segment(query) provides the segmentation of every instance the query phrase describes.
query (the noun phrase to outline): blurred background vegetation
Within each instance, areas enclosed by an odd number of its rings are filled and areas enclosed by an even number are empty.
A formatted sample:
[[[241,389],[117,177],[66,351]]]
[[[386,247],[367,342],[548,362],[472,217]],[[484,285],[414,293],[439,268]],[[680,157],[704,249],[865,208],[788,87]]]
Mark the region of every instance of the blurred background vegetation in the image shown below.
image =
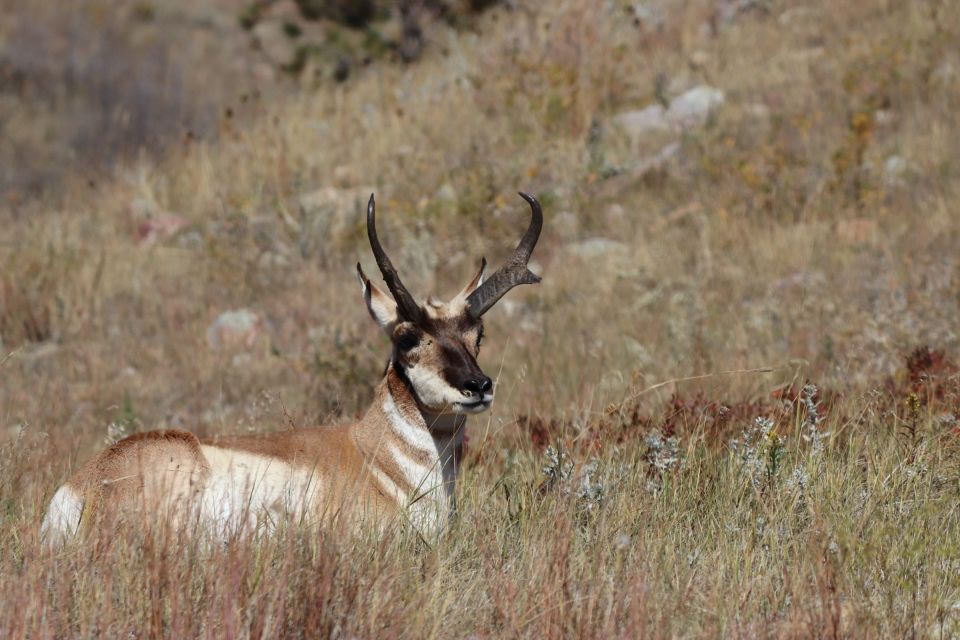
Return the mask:
[[[52,428],[69,418],[96,433],[119,398],[128,398],[147,425],[188,423],[216,430],[238,421],[247,398],[266,388],[286,395],[306,424],[359,411],[381,364],[383,345],[357,301],[349,266],[366,255],[361,204],[375,190],[384,211],[386,242],[420,295],[455,290],[484,253],[494,262],[511,248],[525,220],[516,189],[538,193],[549,216],[537,257],[545,282],[511,296],[491,319],[489,362],[502,364],[501,422],[512,425],[512,411],[572,414],[615,400],[637,385],[721,370],[780,367],[835,385],[858,385],[893,374],[916,345],[956,348],[958,143],[953,136],[958,110],[957,7],[937,2],[867,3],[847,6],[755,0],[640,3],[576,0],[552,3],[438,1],[109,3],[83,0],[70,5],[4,0],[0,39],[0,220],[0,338],[6,351],[19,350],[20,382],[4,386],[1,419],[15,425],[38,407],[31,391],[53,372],[64,395],[41,413]],[[733,392],[749,396],[779,382],[749,376],[732,379]],[[563,398],[567,406],[541,405],[543,397]],[[521,392],[530,379],[543,388],[533,395]]]
[[[7,198],[21,198],[53,185],[67,174],[92,174],[145,152],[153,156],[186,138],[212,139],[225,109],[235,110],[234,102],[287,97],[302,88],[319,89],[325,80],[344,81],[355,70],[376,61],[416,62],[435,29],[470,29],[479,13],[496,2],[392,1],[387,2],[306,0],[291,2],[259,0],[246,4],[228,1],[111,3],[100,0],[81,0],[66,7],[55,3],[3,0],[0,30],[0,156],[3,160],[0,191]]]

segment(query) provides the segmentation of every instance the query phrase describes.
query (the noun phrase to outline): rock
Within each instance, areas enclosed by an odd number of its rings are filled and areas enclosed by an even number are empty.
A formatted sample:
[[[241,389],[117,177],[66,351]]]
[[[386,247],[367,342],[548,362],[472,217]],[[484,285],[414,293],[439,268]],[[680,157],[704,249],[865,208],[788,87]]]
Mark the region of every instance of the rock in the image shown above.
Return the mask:
[[[180,234],[177,239],[177,245],[181,248],[189,250],[200,250],[203,246],[203,236],[199,231],[193,230]]]
[[[283,253],[275,251],[264,251],[257,260],[258,268],[263,271],[281,270],[289,268],[291,265],[290,260]]]
[[[892,188],[900,186],[904,184],[904,178],[908,170],[908,163],[902,156],[896,155],[891,155],[885,160],[883,168],[883,183],[888,188]]]
[[[794,27],[815,21],[819,18],[820,12],[817,8],[801,6],[797,6],[786,10],[778,16],[777,21],[780,27]]]
[[[601,237],[595,237],[584,240],[571,243],[566,246],[565,251],[569,256],[587,260],[604,256],[619,255],[625,255],[629,253],[629,248],[625,243]]]
[[[604,213],[605,220],[607,225],[612,228],[616,228],[626,222],[626,215],[625,208],[618,203],[611,203],[606,209]]]
[[[798,271],[773,281],[770,285],[770,291],[774,293],[781,293],[791,290],[805,290],[810,291],[821,288],[826,284],[826,279],[825,274],[821,271]]]
[[[457,199],[457,194],[455,189],[451,183],[444,183],[436,192],[433,199],[445,202],[455,202]]]
[[[543,330],[543,315],[527,302],[506,297],[497,303],[499,312],[511,319],[511,326],[525,333],[532,334],[542,334]]]
[[[896,121],[896,115],[894,111],[890,109],[879,109],[874,112],[874,123],[879,127],[885,127],[893,125]]]
[[[751,118],[759,122],[768,124],[771,117],[771,113],[770,109],[765,103],[755,102],[745,105],[745,113]]]
[[[703,50],[695,50],[689,55],[688,62],[693,69],[700,70],[707,66],[711,59],[711,55]]]
[[[694,82],[690,75],[686,73],[680,73],[673,76],[666,82],[666,94],[672,98],[677,96],[685,92],[694,86]]]
[[[744,115],[748,118],[751,132],[755,135],[760,136],[765,136],[769,134],[772,124],[771,109],[765,104],[757,102],[745,105],[744,110]]]
[[[725,96],[722,91],[702,84],[684,93],[671,102],[670,106],[666,113],[666,119],[673,125],[680,128],[687,128],[693,126],[701,126],[705,124],[710,115],[718,109],[725,101]]]
[[[286,67],[291,65],[296,61],[297,49],[293,39],[286,33],[282,20],[267,20],[259,23],[253,28],[252,32],[256,46],[261,50],[270,62],[279,67]]]
[[[253,311],[248,309],[240,309],[223,312],[216,319],[207,329],[206,338],[210,347],[216,350],[241,348],[248,349],[254,345],[257,339],[263,332],[263,323],[259,316]]]
[[[653,172],[663,171],[669,163],[672,160],[678,156],[681,148],[680,142],[672,142],[664,147],[654,155],[643,158],[635,163],[630,170],[635,177],[642,177],[650,174]]]
[[[140,218],[150,217],[158,212],[158,208],[152,200],[145,198],[138,197],[132,199],[129,206],[131,211],[135,217]]]
[[[362,222],[365,216],[366,205],[370,196],[376,190],[372,185],[354,188],[344,189],[333,187],[324,187],[302,195],[298,199],[303,216],[303,223],[307,228],[303,230],[319,242],[338,237]]]
[[[250,73],[252,86],[268,85],[276,82],[279,72],[274,66],[264,61],[259,61],[251,64]]]
[[[734,22],[740,10],[740,2],[728,0],[720,0],[715,3],[714,16],[715,23],[719,26],[727,26]]]
[[[652,133],[670,130],[670,123],[667,118],[665,109],[660,104],[654,104],[642,109],[625,112],[616,115],[613,120],[614,124],[622,130],[625,135],[634,142]]]
[[[369,186],[354,188],[324,187],[299,196],[299,204],[306,209],[311,210],[330,208],[352,208],[359,203],[365,206],[370,195],[376,191],[375,187]]]
[[[638,274],[638,267],[632,248],[624,242],[602,237],[594,237],[566,244],[562,254],[562,262],[569,268],[581,273],[588,272],[593,282],[589,290],[590,295],[600,298],[609,295],[612,287],[623,278],[632,278]]]
[[[524,302],[518,301],[505,297],[498,304],[498,306],[507,317],[515,317],[527,311],[529,307]]]
[[[433,289],[435,276],[439,263],[439,257],[433,235],[425,229],[414,231],[405,228],[402,234],[395,234],[393,243],[395,255],[394,262],[406,282],[419,283],[411,286],[416,290],[426,291]]]
[[[765,0],[719,0],[716,4],[715,15],[717,23],[721,26],[727,26],[733,23],[740,15],[752,12],[766,13],[767,9]]]
[[[932,86],[943,89],[957,85],[960,81],[960,64],[955,60],[945,58],[936,66],[930,76],[930,82]]]
[[[628,6],[628,10],[633,18],[634,24],[648,31],[657,31],[662,29],[665,20],[663,9],[658,3],[650,2],[633,2]]]
[[[151,246],[157,243],[168,239],[174,236],[182,229],[187,226],[188,220],[180,215],[168,212],[152,216],[138,225],[137,234],[137,241],[140,246]]]

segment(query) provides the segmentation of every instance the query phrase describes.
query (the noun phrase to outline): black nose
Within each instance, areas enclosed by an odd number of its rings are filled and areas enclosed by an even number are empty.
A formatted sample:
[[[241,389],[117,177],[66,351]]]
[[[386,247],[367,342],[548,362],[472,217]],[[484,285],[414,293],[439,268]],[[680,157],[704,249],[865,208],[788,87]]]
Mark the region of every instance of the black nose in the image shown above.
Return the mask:
[[[479,395],[489,392],[492,388],[492,380],[486,376],[467,380],[464,385],[465,389]]]

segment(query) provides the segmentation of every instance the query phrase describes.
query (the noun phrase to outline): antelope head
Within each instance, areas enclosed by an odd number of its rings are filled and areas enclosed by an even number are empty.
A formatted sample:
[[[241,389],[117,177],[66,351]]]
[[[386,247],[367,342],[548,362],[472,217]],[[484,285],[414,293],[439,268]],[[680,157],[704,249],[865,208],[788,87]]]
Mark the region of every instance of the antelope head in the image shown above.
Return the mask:
[[[378,239],[375,222],[375,202],[372,194],[367,208],[367,231],[373,254],[391,295],[384,292],[370,281],[358,263],[357,268],[365,302],[371,316],[388,336],[392,344],[391,365],[408,383],[422,410],[438,415],[449,414],[480,413],[490,407],[493,399],[493,380],[482,371],[477,361],[483,337],[483,316],[508,291],[517,285],[537,283],[542,279],[530,271],[527,264],[541,232],[543,217],[539,202],[529,194],[519,193],[530,206],[532,213],[530,224],[513,254],[504,265],[488,279],[483,278],[487,260],[482,259],[479,271],[451,301],[444,302],[431,298],[424,304],[419,304],[404,285]]]

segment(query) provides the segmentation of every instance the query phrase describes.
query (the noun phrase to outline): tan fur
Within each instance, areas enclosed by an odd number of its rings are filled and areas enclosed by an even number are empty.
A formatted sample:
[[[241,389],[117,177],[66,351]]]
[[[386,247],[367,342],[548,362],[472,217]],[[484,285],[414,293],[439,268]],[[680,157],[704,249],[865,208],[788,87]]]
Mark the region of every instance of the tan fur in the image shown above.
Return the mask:
[[[417,488],[390,454],[393,450],[427,469],[437,469],[451,486],[454,478],[443,470],[451,468],[450,461],[459,451],[437,451],[412,443],[399,432],[382,409],[389,396],[401,417],[420,430],[419,445],[435,442],[414,397],[392,367],[376,390],[374,403],[361,421],[350,426],[298,429],[264,434],[218,437],[201,441],[190,432],[174,430],[149,432],[128,437],[109,447],[82,466],[65,484],[83,499],[83,526],[106,511],[162,517],[165,522],[180,525],[213,481],[209,452],[239,452],[273,461],[283,473],[301,472],[310,476],[315,495],[311,491],[308,520],[324,524],[343,516],[382,528],[403,514],[409,499],[417,497]],[[421,500],[447,515],[453,486],[434,491]],[[436,533],[435,522],[423,527],[425,533]]]

